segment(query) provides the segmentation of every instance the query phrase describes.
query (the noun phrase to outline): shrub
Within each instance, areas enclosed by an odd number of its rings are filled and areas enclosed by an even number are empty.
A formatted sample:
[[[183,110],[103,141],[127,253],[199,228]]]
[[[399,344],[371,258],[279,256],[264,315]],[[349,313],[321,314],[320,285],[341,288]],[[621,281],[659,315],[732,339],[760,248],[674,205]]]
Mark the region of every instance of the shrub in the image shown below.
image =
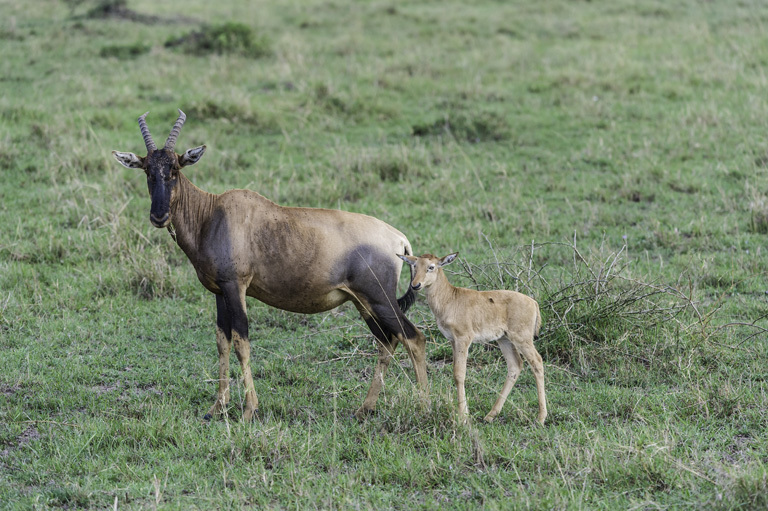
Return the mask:
[[[267,56],[271,54],[270,44],[266,37],[258,35],[249,26],[236,22],[230,22],[219,25],[205,26],[200,30],[192,32],[184,36],[166,41],[165,46],[169,48],[178,48],[187,53],[196,55],[219,54],[237,54],[251,58],[258,58]]]
[[[750,206],[751,211],[750,228],[751,232],[759,234],[768,234],[768,201],[763,195],[753,200]]]
[[[420,137],[446,135],[451,135],[457,139],[473,143],[504,140],[510,138],[510,128],[506,119],[496,112],[480,112],[473,115],[459,111],[445,114],[444,118],[430,122],[412,125],[412,135]]]
[[[584,368],[595,366],[614,366],[618,372],[628,359],[645,368],[653,357],[646,354],[657,348],[656,330],[676,326],[678,314],[693,308],[692,300],[673,286],[644,281],[629,276],[625,247],[609,254],[582,255],[575,244],[547,243],[519,253],[520,260],[500,262],[494,251],[496,263],[476,266],[463,262],[463,275],[479,289],[514,289],[538,299],[543,319],[543,323],[538,343],[540,352],[546,360]],[[537,267],[534,259],[541,257],[550,260],[557,257],[570,257],[573,265],[570,271],[551,276],[545,266]],[[629,380],[635,377],[629,367],[624,367],[624,378]]]
[[[137,43],[130,45],[112,45],[103,47],[100,52],[100,56],[105,58],[112,57],[122,60],[134,58],[147,53],[151,50],[151,46],[142,44],[137,42]]]

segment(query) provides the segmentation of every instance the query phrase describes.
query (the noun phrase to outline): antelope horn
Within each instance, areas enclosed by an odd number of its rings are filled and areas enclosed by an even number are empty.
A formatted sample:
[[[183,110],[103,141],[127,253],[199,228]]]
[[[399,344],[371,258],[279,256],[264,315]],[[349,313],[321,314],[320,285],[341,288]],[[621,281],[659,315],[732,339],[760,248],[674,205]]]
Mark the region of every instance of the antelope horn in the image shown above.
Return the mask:
[[[181,129],[185,121],[186,116],[182,110],[178,109],[179,113],[179,116],[172,129],[165,144],[165,149],[173,150],[174,148]]]
[[[156,147],[146,123],[145,119],[149,112],[147,112],[138,118],[139,126],[148,152],[151,151],[156,150]]]

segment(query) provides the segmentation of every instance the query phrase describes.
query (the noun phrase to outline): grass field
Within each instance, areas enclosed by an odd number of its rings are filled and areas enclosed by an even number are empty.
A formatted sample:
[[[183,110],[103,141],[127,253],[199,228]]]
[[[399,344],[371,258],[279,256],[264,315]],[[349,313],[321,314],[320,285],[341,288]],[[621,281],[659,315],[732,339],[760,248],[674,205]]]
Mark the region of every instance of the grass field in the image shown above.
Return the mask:
[[[4,0],[0,6],[0,509],[714,509],[768,508],[768,37],[768,4],[754,0],[704,1],[380,1],[318,0],[255,3],[239,0],[170,2],[139,0],[39,0],[31,4]],[[550,416],[544,428],[536,426],[536,387],[526,367],[495,424],[483,424],[506,373],[496,346],[473,346],[466,375],[471,423],[457,424],[450,346],[437,329],[422,297],[409,315],[429,337],[430,406],[420,406],[408,357],[400,348],[374,415],[361,422],[349,418],[365,396],[375,361],[375,343],[352,306],[313,316],[299,316],[249,301],[253,365],[261,413],[254,423],[241,423],[242,384],[233,362],[233,401],[226,418],[202,421],[216,394],[215,300],[198,282],[185,256],[165,231],[151,227],[144,175],[118,166],[110,151],[145,151],[135,119],[144,112],[157,140],[167,135],[179,107],[189,116],[176,149],[207,144],[206,156],[185,174],[205,191],[251,188],[281,204],[336,208],[373,215],[405,232],[417,253],[461,253],[449,276],[457,286],[519,289],[540,301],[544,323],[538,347],[545,361]]]

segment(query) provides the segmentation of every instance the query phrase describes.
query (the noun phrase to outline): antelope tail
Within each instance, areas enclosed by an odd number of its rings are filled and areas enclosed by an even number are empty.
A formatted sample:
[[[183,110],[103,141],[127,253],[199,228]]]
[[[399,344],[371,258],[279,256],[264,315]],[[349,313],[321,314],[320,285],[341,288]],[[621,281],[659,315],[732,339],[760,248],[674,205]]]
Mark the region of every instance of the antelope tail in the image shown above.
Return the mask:
[[[407,312],[410,307],[415,303],[416,299],[416,295],[409,285],[409,287],[407,291],[402,297],[398,298],[397,302],[399,307],[403,313]]]
[[[402,297],[398,298],[397,302],[399,307],[403,313],[407,312],[410,307],[415,303],[416,299],[416,295],[412,288],[410,284],[413,279],[413,267],[409,265],[408,266],[411,278],[409,280],[408,288],[406,292]],[[410,255],[408,248],[406,246],[405,255]]]

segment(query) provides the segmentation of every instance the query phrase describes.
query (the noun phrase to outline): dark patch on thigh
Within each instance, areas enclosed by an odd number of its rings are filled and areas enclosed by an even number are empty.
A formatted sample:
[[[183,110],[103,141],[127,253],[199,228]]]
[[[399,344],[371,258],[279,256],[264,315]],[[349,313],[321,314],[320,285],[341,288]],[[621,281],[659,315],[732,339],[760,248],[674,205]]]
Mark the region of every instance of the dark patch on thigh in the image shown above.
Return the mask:
[[[350,250],[348,254],[340,259],[332,271],[332,279],[345,283],[351,289],[367,297],[383,297],[388,296],[395,297],[397,283],[396,278],[399,268],[394,267],[392,255],[382,253],[380,249],[369,245],[360,245]]]
[[[373,314],[376,320],[393,335],[400,334],[407,338],[413,338],[418,335],[415,327],[406,317],[401,311],[395,300],[395,303],[377,304],[372,305]]]
[[[352,250],[338,264],[334,271],[335,276],[344,282],[354,294],[358,296],[365,308],[372,317],[365,318],[371,331],[378,337],[382,335],[388,336],[402,334],[409,339],[417,335],[415,327],[405,316],[400,309],[396,298],[397,276],[400,269],[395,267],[391,255],[382,253],[380,249],[369,245],[360,245]]]

